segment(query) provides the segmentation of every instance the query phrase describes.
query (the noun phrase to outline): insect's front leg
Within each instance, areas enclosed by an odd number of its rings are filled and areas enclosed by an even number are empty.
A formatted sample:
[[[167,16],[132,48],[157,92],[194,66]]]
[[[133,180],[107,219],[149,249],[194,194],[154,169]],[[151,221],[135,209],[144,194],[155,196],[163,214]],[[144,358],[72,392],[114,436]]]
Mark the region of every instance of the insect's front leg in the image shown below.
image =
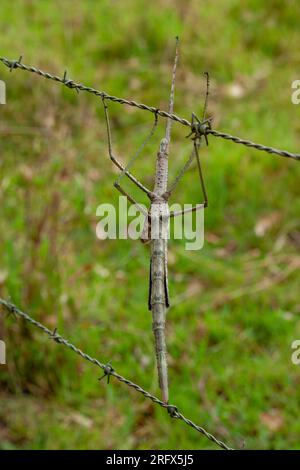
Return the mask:
[[[128,171],[113,155],[114,154],[110,154],[110,157],[113,162],[122,172],[120,176],[116,180],[114,185],[117,187],[116,184],[120,185],[118,184],[121,178],[126,175],[137,187],[147,194],[149,198],[152,194],[152,192],[147,188]]]
[[[122,194],[126,195],[131,202],[133,201],[125,191],[120,185],[119,182],[125,175],[140,189],[147,194],[150,199],[152,192],[147,188],[130,173],[127,167],[124,167],[118,159],[114,156],[112,148],[112,143],[110,125],[108,110],[107,104],[103,98],[103,104],[106,123],[108,143],[109,156],[111,160],[121,171],[121,173],[114,184],[114,185]],[[156,120],[155,125],[156,127]]]
[[[148,215],[148,214],[142,206],[128,193],[119,185],[117,181],[114,183],[114,187],[123,195],[126,196],[128,200],[138,208],[140,212],[146,216]]]

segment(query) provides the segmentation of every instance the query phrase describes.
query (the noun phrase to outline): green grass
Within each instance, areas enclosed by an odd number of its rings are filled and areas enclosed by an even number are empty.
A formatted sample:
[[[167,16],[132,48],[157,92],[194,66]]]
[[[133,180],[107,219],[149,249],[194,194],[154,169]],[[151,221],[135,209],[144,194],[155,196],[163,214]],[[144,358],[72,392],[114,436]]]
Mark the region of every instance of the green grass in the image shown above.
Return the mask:
[[[300,164],[211,137],[209,147],[203,150],[203,165],[210,205],[205,214],[205,248],[199,252],[185,251],[183,242],[170,240],[170,288],[172,305],[167,320],[171,401],[185,414],[234,447],[269,449],[296,449],[300,447],[299,402],[299,368],[291,363],[291,342],[300,337],[299,268],[299,212]],[[1,158],[0,163],[0,295],[11,300],[50,327],[54,327],[88,353],[105,362],[110,360],[118,372],[158,395],[150,315],[147,309],[149,251],[137,241],[123,240],[98,241],[95,235],[97,205],[104,202],[118,202],[118,194],[113,187],[115,170],[109,162],[101,100],[21,71],[10,72],[1,65],[0,78],[7,83],[7,105],[0,107]],[[215,128],[272,146],[298,151],[299,145],[299,108],[291,104],[291,82],[299,77],[299,2],[272,2],[224,0],[217,2],[171,2],[166,0],[111,2],[5,1],[0,4],[1,55],[16,59],[22,53],[24,62],[62,75],[67,68],[69,77],[123,97],[166,108],[170,82],[175,34],[182,38],[176,94],[175,112],[188,119],[193,111],[201,115],[205,88],[202,72],[208,70],[211,76],[209,115],[213,115]],[[101,372],[22,323],[0,319],[0,337],[7,342],[8,364],[0,369],[0,449],[114,449],[215,449],[209,441],[112,379],[110,386],[97,380]],[[126,162],[142,141],[153,121],[151,114],[112,103],[111,108],[115,152]],[[165,124],[161,118],[158,132],[133,170],[146,184],[151,185],[157,147]],[[191,143],[183,138],[188,130],[174,124],[169,171],[174,175],[189,153]],[[199,202],[199,187],[195,171],[190,171],[174,197],[175,202]],[[256,235],[255,226],[271,221],[262,238]],[[238,99],[232,95],[238,86],[242,93]]]

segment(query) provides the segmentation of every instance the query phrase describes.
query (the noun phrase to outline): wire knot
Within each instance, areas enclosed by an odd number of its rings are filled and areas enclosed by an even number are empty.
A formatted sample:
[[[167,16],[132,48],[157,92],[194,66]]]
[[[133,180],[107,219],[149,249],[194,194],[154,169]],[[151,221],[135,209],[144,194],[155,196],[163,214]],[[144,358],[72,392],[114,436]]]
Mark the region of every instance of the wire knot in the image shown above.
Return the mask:
[[[170,414],[170,417],[174,418],[178,418],[178,408],[176,406],[172,405],[167,405],[167,408],[166,406],[169,416]]]
[[[16,60],[8,61],[8,64],[6,64],[10,70],[11,73],[12,71],[12,70],[17,68],[21,65],[22,57],[21,55],[18,60]]]
[[[205,119],[201,120],[193,113],[192,112],[191,130],[190,134],[185,137],[187,138],[191,137],[195,142],[200,142],[202,137],[204,136],[207,145],[208,145],[208,141],[207,136],[208,135],[210,130],[211,130],[211,124],[212,118]]]
[[[10,306],[5,305],[4,306],[6,309],[6,316],[9,317],[13,317],[14,320],[17,320],[17,308],[13,305],[8,305]]]
[[[78,94],[79,94],[79,92],[78,85],[71,79],[67,78],[67,71],[65,71],[64,74],[62,81],[64,85],[71,89],[75,89]]]
[[[106,364],[103,369],[104,371],[104,375],[98,379],[99,381],[106,377],[107,377],[107,384],[109,384],[110,378],[111,375],[114,371],[113,367],[112,367],[110,362]]]
[[[61,341],[61,337],[57,332],[57,328],[55,328],[52,333],[50,337],[50,338],[58,343],[62,342]]]

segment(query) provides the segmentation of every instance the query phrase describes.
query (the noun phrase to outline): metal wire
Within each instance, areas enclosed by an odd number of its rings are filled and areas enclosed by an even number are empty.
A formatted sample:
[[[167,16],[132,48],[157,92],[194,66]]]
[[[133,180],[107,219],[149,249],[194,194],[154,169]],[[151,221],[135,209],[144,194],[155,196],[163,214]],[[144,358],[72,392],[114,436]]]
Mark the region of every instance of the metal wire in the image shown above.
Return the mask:
[[[224,139],[229,140],[237,144],[240,144],[245,146],[254,148],[260,151],[263,151],[271,154],[275,154],[280,156],[297,160],[300,160],[300,154],[293,153],[286,151],[267,146],[244,139],[225,133],[211,129],[207,131],[207,134],[210,134],[216,137],[219,137]]]
[[[62,344],[73,351],[84,359],[98,366],[104,371],[104,375],[109,379],[111,375],[121,382],[132,388],[142,395],[163,408],[166,408],[170,416],[180,420],[200,433],[220,447],[226,450],[233,450],[202,427],[197,425],[192,421],[179,412],[176,406],[167,404],[138,385],[117,373],[109,364],[104,364],[85,353],[67,340],[58,334],[56,329],[52,331],[42,324],[24,312],[19,309],[13,304],[0,298],[0,304],[10,313],[20,317],[38,328],[45,333],[58,344]],[[109,100],[113,102],[138,108],[155,114],[156,118],[159,116],[170,119],[190,128],[193,134],[196,130],[191,122],[172,113],[138,102],[117,97],[80,83],[77,83],[67,77],[67,72],[61,77],[43,71],[35,67],[26,65],[22,63],[22,56],[17,60],[10,60],[4,57],[0,57],[0,61],[11,70],[20,69],[37,74],[43,77],[60,83],[78,92],[83,91],[93,94],[99,97],[103,100]],[[205,134],[231,141],[238,144],[272,154],[291,159],[300,160],[300,154],[294,153],[257,143],[208,128]]]
[[[174,418],[181,420],[187,425],[191,427],[203,435],[209,440],[225,450],[233,450],[233,448],[228,447],[225,443],[218,439],[204,428],[195,424],[195,423],[181,413],[176,406],[162,402],[161,400],[130,380],[117,373],[110,365],[102,363],[97,359],[85,353],[65,338],[58,334],[57,329],[52,331],[44,325],[36,320],[26,313],[22,311],[12,303],[0,298],[0,303],[8,312],[14,316],[18,316],[41,330],[57,343],[61,344],[70,349],[83,358],[101,368],[108,377],[112,376],[121,382],[132,388],[143,395],[144,397],[149,399],[154,403],[168,410],[169,415]]]
[[[56,76],[48,72],[45,72],[35,67],[26,65],[22,63],[22,56],[17,60],[10,60],[4,57],[0,57],[0,61],[11,70],[20,69],[37,74],[43,77],[63,84],[68,87],[77,91],[84,91],[106,99],[111,101],[145,110],[165,118],[169,118],[185,126],[192,127],[191,122],[172,113],[138,102],[117,97],[91,87],[75,82],[67,77],[67,72],[65,72],[63,77]],[[300,154],[294,153],[268,146],[257,143],[222,132],[217,131],[213,129],[209,129],[206,133],[238,144],[253,148],[257,150],[280,156],[297,160],[300,160]]]
[[[139,103],[133,100],[129,100],[110,95],[104,91],[100,91],[92,87],[86,86],[80,83],[77,83],[72,80],[67,78],[65,73],[63,78],[41,70],[37,68],[32,66],[28,66],[22,63],[18,60],[10,60],[4,57],[0,57],[0,61],[5,65],[12,71],[14,69],[20,69],[37,74],[47,79],[53,80],[63,84],[70,88],[74,88],[78,91],[85,91],[107,100],[130,106],[140,108],[138,109],[146,110],[159,116],[169,118],[182,124],[186,126],[191,126],[188,120],[179,117],[172,113],[172,114],[154,107],[141,103]]]

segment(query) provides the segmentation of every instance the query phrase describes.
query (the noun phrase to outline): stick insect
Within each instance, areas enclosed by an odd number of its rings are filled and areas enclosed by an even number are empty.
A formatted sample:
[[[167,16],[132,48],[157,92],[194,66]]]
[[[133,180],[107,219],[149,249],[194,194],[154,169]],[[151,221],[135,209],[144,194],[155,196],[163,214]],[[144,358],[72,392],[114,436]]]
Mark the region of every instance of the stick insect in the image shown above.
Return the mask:
[[[104,97],[103,102],[107,131],[109,156],[112,161],[121,171],[114,185],[129,201],[137,206],[145,216],[145,222],[141,237],[142,243],[151,243],[150,271],[148,305],[149,309],[152,313],[152,327],[154,336],[159,383],[162,395],[162,400],[167,404],[169,400],[167,358],[165,331],[166,311],[170,304],[169,299],[167,257],[167,241],[170,218],[183,215],[187,212],[194,211],[207,207],[208,203],[198,150],[200,146],[203,135],[208,145],[206,132],[210,127],[210,119],[205,118],[209,89],[209,78],[206,72],[207,82],[207,87],[202,120],[192,113],[191,133],[186,137],[191,137],[194,142],[193,149],[189,158],[170,186],[168,188],[168,159],[171,135],[172,120],[167,117],[165,136],[160,142],[156,160],[155,182],[153,192],[147,188],[128,171],[146,143],[153,135],[157,126],[157,114],[149,135],[139,150],[125,167],[120,162],[113,154],[108,108]],[[204,202],[189,209],[176,212],[170,212],[168,202],[169,198],[181,179],[196,158],[202,193],[204,197]],[[120,180],[126,175],[137,187],[147,195],[150,201],[150,206],[148,214],[131,195],[126,192],[120,184]],[[175,81],[178,58],[178,39],[177,37],[169,103],[169,113],[173,114],[175,87]]]

